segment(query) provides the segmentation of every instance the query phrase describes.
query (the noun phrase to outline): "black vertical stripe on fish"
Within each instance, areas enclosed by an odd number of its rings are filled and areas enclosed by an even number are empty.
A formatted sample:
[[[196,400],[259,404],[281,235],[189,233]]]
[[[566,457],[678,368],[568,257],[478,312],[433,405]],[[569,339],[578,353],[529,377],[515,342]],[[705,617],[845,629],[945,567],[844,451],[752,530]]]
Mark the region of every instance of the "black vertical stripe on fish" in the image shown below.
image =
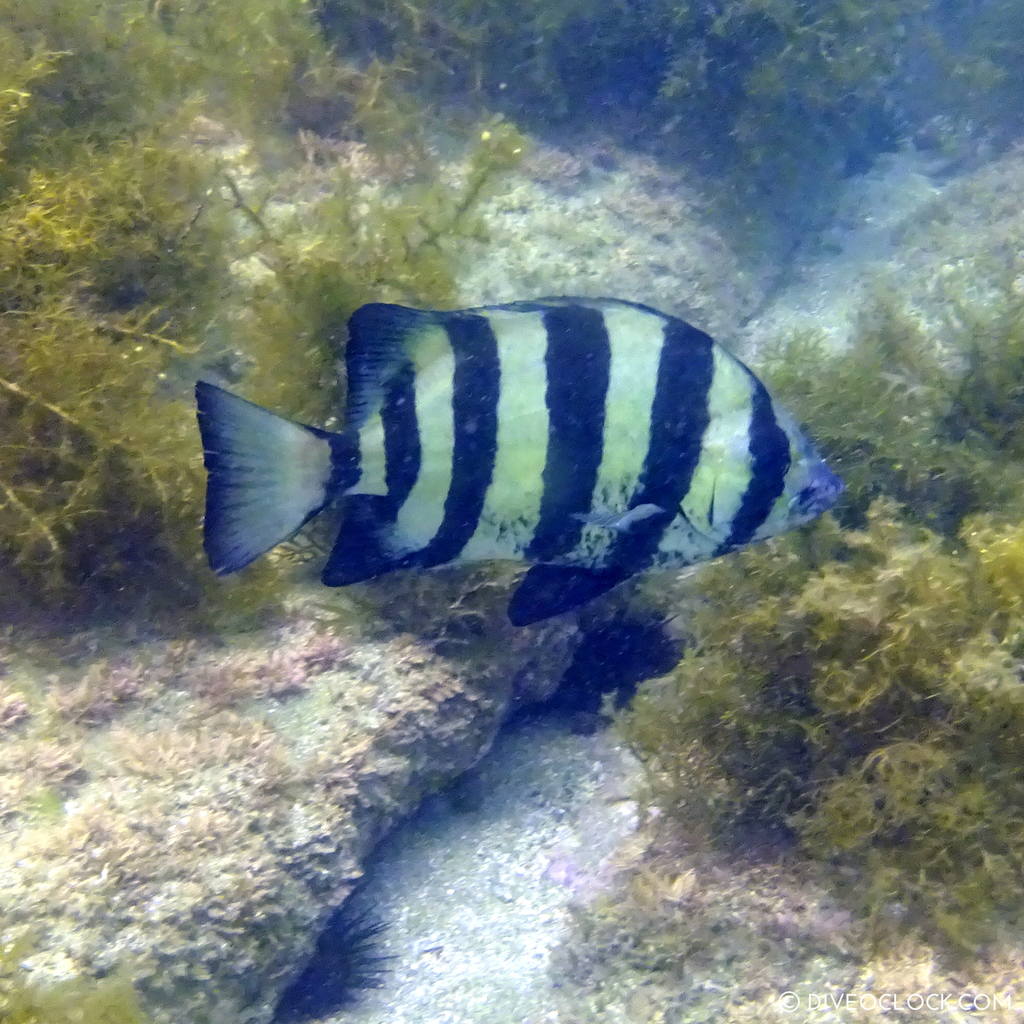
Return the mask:
[[[380,414],[383,427],[385,458],[385,480],[390,505],[396,514],[410,493],[418,477],[421,466],[421,448],[414,390],[415,371],[412,363],[406,363],[393,377],[386,388]]]
[[[581,537],[584,523],[574,516],[589,513],[603,453],[606,397],[609,383],[611,351],[603,314],[598,310],[576,305],[549,308],[543,317],[547,340],[545,363],[547,379],[545,399],[549,418],[548,436],[539,519],[525,556],[544,563],[575,548]]]
[[[708,402],[714,371],[713,340],[707,335],[683,321],[671,319],[666,322],[655,393],[652,405],[648,448],[637,489],[630,503],[632,509],[649,503],[663,509],[663,514],[649,517],[618,537],[609,553],[608,564],[636,572],[648,566],[656,551],[664,531],[678,513],[700,459],[702,440],[710,420]]]
[[[328,586],[344,586],[371,579],[402,566],[403,560],[395,558],[386,547],[388,527],[394,520],[394,505],[386,496],[353,494],[343,498],[343,523],[321,577],[323,583]]]
[[[720,549],[721,554],[749,542],[771,512],[772,507],[783,491],[790,462],[790,450],[788,437],[776,420],[770,396],[762,383],[748,370],[752,385],[752,404],[749,437],[749,450],[751,461],[751,475],[739,508],[735,514],[729,536]]]
[[[342,526],[321,577],[326,586],[342,586],[370,579],[410,563],[408,559],[395,557],[386,547],[386,540],[399,510],[414,486],[421,469],[421,446],[415,400],[415,368],[406,360],[385,385],[380,410],[384,443],[386,496],[355,494],[344,497]]]
[[[444,324],[454,356],[454,371],[452,391],[454,440],[450,486],[445,500],[443,521],[437,533],[416,558],[417,565],[429,566],[441,564],[457,557],[476,530],[493,473],[497,449],[498,405],[501,375],[497,341],[487,317],[463,314],[445,319]]]

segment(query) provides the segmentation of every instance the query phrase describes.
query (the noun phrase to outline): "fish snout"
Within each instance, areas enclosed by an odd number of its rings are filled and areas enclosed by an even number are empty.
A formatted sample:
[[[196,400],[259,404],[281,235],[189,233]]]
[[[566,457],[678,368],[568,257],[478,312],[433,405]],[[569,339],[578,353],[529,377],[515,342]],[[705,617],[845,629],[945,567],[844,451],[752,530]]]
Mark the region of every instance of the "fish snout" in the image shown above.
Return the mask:
[[[834,505],[845,489],[845,482],[823,462],[819,462],[812,469],[808,483],[791,502],[791,509],[794,514],[803,517],[811,518],[822,514]]]

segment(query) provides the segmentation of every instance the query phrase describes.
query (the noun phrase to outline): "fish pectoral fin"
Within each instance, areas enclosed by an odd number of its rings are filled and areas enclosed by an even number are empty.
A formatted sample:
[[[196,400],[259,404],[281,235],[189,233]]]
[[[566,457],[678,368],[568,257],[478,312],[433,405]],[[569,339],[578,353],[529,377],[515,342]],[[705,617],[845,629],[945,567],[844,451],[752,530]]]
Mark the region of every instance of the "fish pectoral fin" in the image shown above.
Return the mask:
[[[628,531],[640,523],[658,515],[670,515],[666,510],[655,504],[646,503],[623,511],[598,510],[593,512],[573,514],[572,518],[587,524],[601,527],[620,532]]]
[[[576,608],[607,592],[628,577],[629,573],[619,569],[595,570],[549,565],[537,565],[530,568],[513,595],[508,608],[509,621],[516,626],[524,626]]]

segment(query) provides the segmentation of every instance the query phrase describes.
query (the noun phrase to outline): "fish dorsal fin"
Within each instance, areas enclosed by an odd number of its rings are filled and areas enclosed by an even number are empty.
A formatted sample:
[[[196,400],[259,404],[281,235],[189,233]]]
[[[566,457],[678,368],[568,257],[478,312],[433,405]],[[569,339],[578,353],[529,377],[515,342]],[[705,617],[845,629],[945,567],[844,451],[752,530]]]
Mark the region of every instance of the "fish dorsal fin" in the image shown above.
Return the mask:
[[[524,626],[576,608],[605,593],[628,577],[629,573],[619,569],[597,570],[541,564],[530,568],[511,598],[508,610],[509,621],[516,626]]]
[[[346,426],[358,429],[381,405],[384,387],[407,362],[423,329],[442,323],[442,314],[385,303],[371,303],[359,307],[348,320],[348,339],[345,356],[348,387]]]

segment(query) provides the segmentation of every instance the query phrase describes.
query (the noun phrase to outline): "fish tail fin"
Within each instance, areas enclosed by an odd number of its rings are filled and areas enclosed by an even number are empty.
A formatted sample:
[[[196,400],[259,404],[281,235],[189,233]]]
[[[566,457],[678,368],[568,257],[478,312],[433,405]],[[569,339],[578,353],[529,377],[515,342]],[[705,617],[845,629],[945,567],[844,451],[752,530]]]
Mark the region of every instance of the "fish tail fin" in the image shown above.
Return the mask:
[[[354,442],[349,437],[293,422],[207,382],[198,381],[195,388],[198,423],[202,439],[207,480],[204,527],[204,546],[211,568],[219,575],[235,572],[292,535],[358,478],[358,459]]]

